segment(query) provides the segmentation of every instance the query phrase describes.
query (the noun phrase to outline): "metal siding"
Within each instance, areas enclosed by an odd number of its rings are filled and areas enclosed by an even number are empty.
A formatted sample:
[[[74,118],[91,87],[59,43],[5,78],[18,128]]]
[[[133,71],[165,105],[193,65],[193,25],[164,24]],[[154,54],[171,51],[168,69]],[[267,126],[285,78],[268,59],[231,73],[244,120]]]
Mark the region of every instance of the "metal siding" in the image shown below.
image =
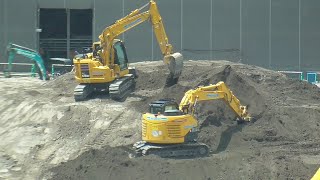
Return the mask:
[[[311,0],[305,1],[301,0],[301,26],[302,24],[301,33],[301,59],[302,63],[301,65],[303,70],[320,70],[320,26],[319,22],[320,6],[320,1],[318,0]]]
[[[109,0],[107,5],[104,0],[95,0],[95,10],[94,14],[95,18],[95,37],[93,37],[95,41],[97,41],[99,36],[105,28],[115,22],[115,20],[121,16],[120,11],[121,13],[121,5],[119,0]]]
[[[251,64],[267,67],[269,66],[269,1],[264,1],[249,0],[243,1],[242,8],[242,49],[243,47],[242,56],[242,63]]]
[[[122,16],[121,1],[117,0],[108,0],[108,2],[107,4],[105,0],[94,0],[94,18],[95,16],[94,22],[94,26],[93,31],[94,29],[93,39],[94,41],[98,41],[99,39],[98,37],[102,32],[105,28],[113,23],[119,18]]]
[[[79,9],[90,9],[92,8],[93,0],[37,0],[40,8],[62,8]]]
[[[210,41],[209,37],[210,33],[210,0],[203,1],[200,4],[199,1],[189,0],[183,0],[183,12],[184,16],[183,27],[183,45],[184,49],[195,50],[207,50],[210,46]],[[210,53],[203,51],[183,51],[183,56],[184,54],[185,59],[208,59]]]
[[[181,50],[181,10],[180,5],[181,1],[179,0],[171,1],[173,0],[160,0],[162,1],[157,1],[158,8],[161,15],[168,39],[169,39],[169,43],[172,44],[174,52],[178,52],[183,53]],[[153,35],[154,39],[153,43],[154,59],[152,60],[162,60],[163,58],[161,51],[155,36]],[[151,29],[151,26],[149,25],[148,29]]]
[[[0,0],[0,28],[1,26],[0,31],[0,62],[5,62],[5,56],[4,52],[5,50],[4,41],[4,30],[6,27],[4,23],[4,0]]]
[[[91,9],[93,4],[93,0],[67,0],[67,7],[71,9]]]
[[[38,0],[38,4],[39,8],[65,8],[67,7],[66,2],[65,0],[53,0],[55,1],[51,0]]]
[[[35,49],[36,41],[36,34],[35,30],[36,22],[36,1],[34,0],[25,1],[17,0],[6,0],[6,8],[11,10],[6,11],[6,15],[7,19],[5,20],[6,24],[7,31],[4,33],[6,41],[3,42],[3,46],[5,46],[9,43],[13,43],[28,47],[28,48]],[[24,57],[17,56],[16,61],[26,61]],[[19,6],[16,5],[19,4]]]
[[[149,21],[145,21],[145,22],[137,26],[130,30],[125,33],[124,38],[128,56],[129,62],[133,62],[147,60],[151,60],[152,52],[152,31],[151,26]],[[146,1],[139,1],[125,0],[124,3],[124,15],[128,14],[132,11],[138,8],[139,8],[147,3]],[[120,5],[119,14],[116,19],[118,19],[122,17],[122,1],[119,1]],[[148,9],[147,8],[143,10],[141,11],[143,12]]]
[[[240,58],[236,55],[240,55],[239,51],[223,52],[224,50],[231,49],[240,49],[240,20],[239,22],[240,16],[240,1],[230,0],[213,0],[213,17],[212,28],[213,32],[212,37],[212,43],[213,45],[212,50],[212,55],[213,59],[227,59],[235,62],[235,58]]]
[[[272,63],[272,67],[276,69],[288,69],[297,70],[299,61],[298,62],[299,43],[298,32],[299,28],[298,23],[299,18],[298,13],[298,0],[293,1],[291,0],[274,0],[272,4]]]
[[[239,48],[240,41],[239,0],[213,0],[213,23],[212,27],[213,33],[212,41],[210,38],[210,6],[211,0],[193,1],[195,0],[183,0],[183,49],[209,50],[211,40],[214,49],[218,49]],[[0,22],[3,27],[0,31],[0,61],[3,61],[4,49],[8,42],[12,42],[26,46],[31,48],[35,48],[36,38],[35,30],[37,1],[39,4],[40,8],[62,8],[66,5],[63,0],[33,0],[28,2],[20,0],[2,0],[0,3],[0,9],[1,13]],[[298,0],[272,0],[272,57],[271,67],[284,69],[289,67],[296,70],[298,67],[298,41]],[[243,4],[242,36],[243,62],[257,65],[269,68],[269,1],[242,0]],[[309,70],[320,68],[320,52],[318,48],[320,44],[320,26],[318,22],[320,15],[320,1],[317,0],[301,1],[301,67]],[[151,59],[152,53],[151,37],[153,37],[150,26],[147,22],[125,34],[125,39],[129,57],[131,61]],[[158,0],[159,9],[163,18],[168,37],[175,49],[179,51],[181,47],[181,26],[180,7],[181,0],[169,1],[171,0]],[[103,29],[118,19],[122,17],[122,0],[95,0],[94,39],[96,40]],[[66,0],[66,4],[72,8],[92,8],[93,0]],[[183,51],[184,59],[208,59],[211,51],[197,52]],[[138,0],[136,1],[124,0],[125,4],[124,15],[148,2],[147,0]],[[154,59],[162,59],[155,37],[154,38]],[[230,60],[230,55],[226,54],[220,55],[216,52],[213,52],[214,59],[225,59]]]

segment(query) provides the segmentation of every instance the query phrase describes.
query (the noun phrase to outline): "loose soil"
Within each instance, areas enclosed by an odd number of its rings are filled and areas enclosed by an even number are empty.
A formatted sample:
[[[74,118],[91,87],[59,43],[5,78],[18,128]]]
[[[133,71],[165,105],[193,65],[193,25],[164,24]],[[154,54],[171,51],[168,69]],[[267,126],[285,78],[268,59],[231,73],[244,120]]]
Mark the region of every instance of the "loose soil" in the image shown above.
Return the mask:
[[[164,87],[168,72],[167,67],[160,62],[142,62],[134,64],[138,72],[136,91],[129,96],[124,102],[116,102],[109,99],[108,95],[101,93],[84,102],[73,102],[73,90],[76,85],[72,72],[51,81],[45,82],[36,79],[22,78],[0,79],[1,102],[0,113],[1,117],[0,128],[0,178],[9,179],[206,179],[310,179],[320,164],[320,89],[316,86],[303,81],[288,78],[280,73],[259,67],[223,61],[186,61],[178,84],[168,87]],[[200,126],[199,141],[209,145],[211,152],[208,157],[183,159],[160,158],[156,156],[150,156],[135,158],[128,158],[128,148],[135,142],[141,140],[141,113],[148,111],[148,104],[154,100],[165,98],[172,98],[179,102],[187,90],[202,85],[214,84],[222,80],[240,100],[243,105],[248,105],[250,114],[254,118],[253,122],[238,125],[235,121],[235,115],[222,100],[203,102],[197,106],[197,116]]]

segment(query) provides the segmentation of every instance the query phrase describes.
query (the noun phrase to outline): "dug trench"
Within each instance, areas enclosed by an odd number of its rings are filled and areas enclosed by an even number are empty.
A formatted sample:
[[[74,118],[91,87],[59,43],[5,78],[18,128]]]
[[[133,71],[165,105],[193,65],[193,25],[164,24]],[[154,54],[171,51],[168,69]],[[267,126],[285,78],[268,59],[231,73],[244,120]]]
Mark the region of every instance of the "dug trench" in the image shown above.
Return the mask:
[[[248,105],[250,114],[255,119],[251,122],[239,125],[234,121],[235,115],[231,109],[221,100],[200,103],[197,108],[197,116],[200,126],[199,141],[210,145],[211,153],[208,157],[200,158],[180,159],[160,158],[156,156],[149,156],[130,159],[127,152],[128,144],[120,144],[111,147],[107,144],[100,148],[90,148],[75,158],[51,168],[44,172],[41,176],[51,179],[286,179],[309,179],[320,162],[319,156],[320,150],[319,121],[320,113],[319,104],[320,94],[318,88],[306,82],[290,79],[280,73],[258,67],[224,61],[187,61],[178,84],[170,87],[164,87],[166,77],[168,73],[164,70],[165,66],[159,63],[137,64],[139,76],[137,80],[136,90],[129,98],[134,98],[139,100],[130,101],[128,107],[140,113],[148,111],[148,104],[155,100],[163,98],[172,98],[179,102],[187,90],[202,85],[214,84],[223,80],[232,91],[240,100],[243,105]],[[133,141],[139,141],[141,136],[133,136]],[[136,130],[140,135],[141,127],[139,123]]]

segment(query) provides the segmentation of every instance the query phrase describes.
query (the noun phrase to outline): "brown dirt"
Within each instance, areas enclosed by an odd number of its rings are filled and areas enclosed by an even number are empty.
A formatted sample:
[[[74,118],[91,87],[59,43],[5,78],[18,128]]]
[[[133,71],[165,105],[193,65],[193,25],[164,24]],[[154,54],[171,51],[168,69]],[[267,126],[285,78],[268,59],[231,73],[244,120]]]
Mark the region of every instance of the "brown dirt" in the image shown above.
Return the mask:
[[[318,88],[305,82],[289,79],[279,73],[261,68],[247,65],[215,62],[203,62],[199,65],[195,62],[188,62],[178,84],[168,88],[163,87],[166,74],[160,72],[165,68],[163,65],[152,67],[149,72],[144,72],[138,68],[140,74],[137,84],[137,95],[139,90],[143,91],[142,101],[131,102],[131,106],[141,113],[147,111],[148,104],[154,100],[161,98],[173,98],[179,101],[182,97],[184,92],[199,85],[206,85],[224,81],[243,104],[248,105],[250,112],[255,119],[251,124],[237,125],[234,120],[234,113],[222,102],[202,102],[198,108],[201,131],[199,141],[206,143],[211,147],[212,153],[208,158],[179,160],[173,159],[163,159],[156,157],[146,157],[135,159],[129,159],[123,148],[114,149],[107,146],[94,152],[89,151],[74,160],[53,169],[54,174],[53,179],[69,178],[74,179],[200,179],[233,179],[237,177],[241,179],[282,179],[286,178],[301,179],[308,179],[316,168],[315,164],[308,162],[305,157],[317,158],[316,165],[320,162],[319,155],[319,121],[320,109],[318,108],[320,95]]]
[[[53,179],[222,179],[310,179],[320,164],[320,110],[319,105],[320,93],[319,88],[306,82],[290,79],[280,73],[254,66],[233,63],[225,61],[187,61],[178,84],[168,88],[164,87],[168,69],[160,62],[135,63],[139,75],[136,92],[121,103],[110,100],[107,95],[101,95],[87,102],[74,103],[72,93],[75,86],[72,73],[64,75],[55,80],[24,91],[16,90],[18,95],[22,93],[29,97],[36,97],[40,107],[52,107],[53,116],[46,121],[38,122],[38,126],[49,128],[51,140],[34,147],[29,151],[38,158],[31,160],[25,157],[24,161],[35,165],[29,167],[44,166],[30,176],[25,176],[13,172],[9,165],[13,166],[12,160],[18,159],[18,164],[22,161],[6,151],[7,155],[3,155],[7,167],[14,177],[29,177]],[[255,119],[251,123],[239,125],[234,121],[235,114],[221,101],[214,101],[202,103],[198,106],[198,112],[197,116],[200,123],[199,141],[206,143],[211,147],[211,153],[208,157],[191,159],[169,159],[152,156],[129,159],[127,149],[133,143],[141,139],[140,133],[141,129],[140,120],[141,113],[147,111],[148,103],[159,98],[174,98],[178,103],[186,91],[199,85],[206,85],[216,83],[223,80],[244,105],[249,105],[249,111]],[[7,111],[0,109],[0,113],[4,113],[8,117]],[[25,171],[29,169],[26,164],[22,169]],[[11,96],[4,96],[9,100]],[[1,150],[0,152],[0,166],[1,164]],[[26,115],[34,117],[31,113]],[[12,107],[8,102],[7,107]],[[50,103],[47,106],[41,104]],[[15,116],[10,119],[14,120]]]

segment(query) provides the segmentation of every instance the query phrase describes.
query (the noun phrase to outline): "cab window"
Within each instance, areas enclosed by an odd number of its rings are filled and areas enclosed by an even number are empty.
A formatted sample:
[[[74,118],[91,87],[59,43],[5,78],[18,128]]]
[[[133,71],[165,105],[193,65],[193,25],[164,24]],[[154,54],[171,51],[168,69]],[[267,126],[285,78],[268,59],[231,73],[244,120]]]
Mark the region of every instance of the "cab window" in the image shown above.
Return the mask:
[[[163,111],[162,107],[156,106],[151,106],[150,109],[150,113],[153,114],[157,114],[160,113],[158,112],[163,113],[162,111]]]
[[[114,44],[115,56],[115,64],[118,64],[120,66],[120,70],[127,69],[127,63],[128,63],[124,48],[124,47],[121,42],[118,42]]]
[[[165,107],[165,111],[167,111],[178,110],[176,106],[174,105],[168,105],[166,106]]]

